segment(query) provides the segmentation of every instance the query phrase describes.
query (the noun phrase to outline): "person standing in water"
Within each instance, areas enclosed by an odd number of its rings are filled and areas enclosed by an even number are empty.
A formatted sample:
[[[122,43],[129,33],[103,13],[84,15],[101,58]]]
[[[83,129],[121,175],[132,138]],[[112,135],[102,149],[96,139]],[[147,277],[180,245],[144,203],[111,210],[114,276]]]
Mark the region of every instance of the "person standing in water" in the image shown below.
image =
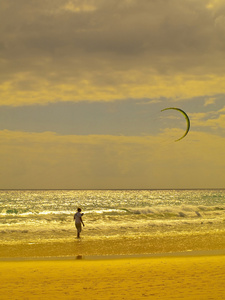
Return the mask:
[[[80,234],[82,229],[81,224],[84,226],[84,224],[82,219],[83,213],[82,215],[81,210],[82,209],[78,208],[76,213],[74,214],[75,226],[77,230],[77,238],[80,238]]]

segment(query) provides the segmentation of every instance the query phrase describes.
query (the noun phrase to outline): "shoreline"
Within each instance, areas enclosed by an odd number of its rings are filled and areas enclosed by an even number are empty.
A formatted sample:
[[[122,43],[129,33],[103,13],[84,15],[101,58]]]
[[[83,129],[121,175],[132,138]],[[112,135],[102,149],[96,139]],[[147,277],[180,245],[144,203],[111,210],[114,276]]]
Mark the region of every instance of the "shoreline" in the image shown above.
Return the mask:
[[[225,250],[201,250],[197,251],[193,251],[173,252],[158,253],[140,254],[134,254],[128,255],[128,254],[106,255],[87,255],[65,256],[55,256],[21,257],[0,257],[0,262],[12,262],[45,261],[72,261],[81,260],[88,261],[111,260],[135,259],[166,258],[173,257],[171,258],[186,257],[206,257],[221,256],[225,256]]]
[[[164,256],[173,255],[173,253],[185,253],[185,255],[189,255],[191,253],[212,253],[225,251],[225,237],[224,232],[214,232],[212,233],[195,234],[189,235],[182,234],[175,236],[143,236],[131,238],[125,237],[115,238],[93,239],[91,240],[83,238],[70,241],[44,241],[36,243],[19,243],[15,244],[3,243],[0,244],[0,259],[1,261],[5,259],[33,258],[56,257],[75,257],[80,256],[88,258],[89,257],[121,257],[156,256]]]

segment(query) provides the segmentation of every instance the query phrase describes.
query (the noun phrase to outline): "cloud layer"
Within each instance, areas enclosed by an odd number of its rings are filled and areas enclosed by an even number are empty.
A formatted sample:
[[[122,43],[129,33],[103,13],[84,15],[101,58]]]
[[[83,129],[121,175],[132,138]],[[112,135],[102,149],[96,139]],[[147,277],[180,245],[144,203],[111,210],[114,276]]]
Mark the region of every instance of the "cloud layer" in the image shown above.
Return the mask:
[[[15,0],[9,1],[1,0],[0,57],[1,68],[0,83],[0,105],[18,105],[64,101],[100,100],[104,101],[129,98],[158,97],[171,97],[175,99],[214,94],[225,93],[224,76],[225,47],[224,40],[225,26],[224,9],[225,5],[224,1],[186,0],[162,0],[158,1],[146,0],[139,1],[135,0],[108,1],[98,0],[57,0],[53,2],[48,0],[34,1]]]
[[[0,148],[1,164],[0,176],[1,184],[4,188],[77,188],[103,189],[108,188],[198,188],[204,187],[211,188],[224,186],[224,173],[225,163],[224,159],[225,141],[219,137],[201,133],[193,133],[185,143],[178,142],[174,143],[165,139],[166,131],[157,137],[133,137],[99,136],[60,136],[50,132],[42,133],[32,133],[1,131],[2,148]]]

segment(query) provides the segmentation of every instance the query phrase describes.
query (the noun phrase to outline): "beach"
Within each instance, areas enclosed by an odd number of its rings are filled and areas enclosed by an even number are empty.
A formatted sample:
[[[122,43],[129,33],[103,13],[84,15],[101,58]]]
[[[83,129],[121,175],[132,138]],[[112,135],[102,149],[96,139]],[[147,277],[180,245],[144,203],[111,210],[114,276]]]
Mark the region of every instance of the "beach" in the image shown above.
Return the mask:
[[[0,289],[1,299],[102,299],[214,299],[225,299],[225,255],[209,255],[187,256],[184,254],[181,256],[173,255],[169,257],[163,256],[157,257],[121,258],[95,259],[88,259],[77,257],[81,259],[36,260],[2,261],[0,267],[0,272],[1,282]]]
[[[0,299],[14,300],[35,299],[86,299],[90,300],[103,299],[199,299],[204,300],[209,299],[220,300],[225,298],[225,190],[137,190],[105,191],[101,190],[47,191],[27,191],[0,191],[1,208],[0,220]],[[82,228],[81,239],[77,239],[73,216],[77,207],[83,207],[85,227]]]

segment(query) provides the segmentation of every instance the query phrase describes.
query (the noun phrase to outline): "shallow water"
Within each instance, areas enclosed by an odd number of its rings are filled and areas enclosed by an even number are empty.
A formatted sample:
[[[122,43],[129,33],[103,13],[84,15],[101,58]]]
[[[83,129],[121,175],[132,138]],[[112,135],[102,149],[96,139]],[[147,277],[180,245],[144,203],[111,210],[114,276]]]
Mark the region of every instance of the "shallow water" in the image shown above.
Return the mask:
[[[44,242],[72,242],[76,235],[73,218],[77,207],[81,207],[84,214],[83,218],[85,225],[81,236],[87,241],[95,240],[136,238],[173,237],[197,234],[201,234],[224,232],[225,228],[225,190],[43,190],[15,190],[11,191],[1,190],[0,195],[0,238],[1,244],[28,244]]]

